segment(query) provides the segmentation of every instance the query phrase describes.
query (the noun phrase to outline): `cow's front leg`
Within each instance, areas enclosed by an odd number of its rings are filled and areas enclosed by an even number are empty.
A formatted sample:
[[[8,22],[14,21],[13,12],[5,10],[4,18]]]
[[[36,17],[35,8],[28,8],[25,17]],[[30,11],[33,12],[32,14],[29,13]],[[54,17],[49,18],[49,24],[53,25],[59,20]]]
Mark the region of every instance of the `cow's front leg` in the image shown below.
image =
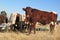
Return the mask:
[[[32,24],[32,25],[34,33],[35,35],[36,32],[35,23]]]
[[[31,33],[31,26],[32,25],[28,24],[28,31],[30,35]]]

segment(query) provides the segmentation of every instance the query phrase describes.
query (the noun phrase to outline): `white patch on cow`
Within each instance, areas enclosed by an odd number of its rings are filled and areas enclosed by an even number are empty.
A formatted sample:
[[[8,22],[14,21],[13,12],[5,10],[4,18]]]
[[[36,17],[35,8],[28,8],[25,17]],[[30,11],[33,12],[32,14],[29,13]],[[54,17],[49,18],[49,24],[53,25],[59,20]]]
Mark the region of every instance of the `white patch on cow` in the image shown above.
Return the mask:
[[[29,24],[29,22],[26,22],[26,24]]]
[[[54,24],[53,20],[50,24],[55,25],[55,26],[54,30],[56,30],[56,21]]]
[[[57,12],[53,11],[54,14],[57,14]]]
[[[54,22],[52,20],[50,24],[54,25]]]

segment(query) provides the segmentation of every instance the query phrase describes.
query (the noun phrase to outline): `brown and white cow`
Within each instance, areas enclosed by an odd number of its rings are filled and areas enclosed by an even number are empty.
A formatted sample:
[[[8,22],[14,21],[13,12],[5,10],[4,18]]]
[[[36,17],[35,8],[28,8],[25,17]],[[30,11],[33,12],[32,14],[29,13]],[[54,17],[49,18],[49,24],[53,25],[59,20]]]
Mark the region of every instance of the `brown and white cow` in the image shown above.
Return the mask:
[[[36,29],[35,26],[36,22],[39,22],[44,25],[47,24],[51,23],[50,24],[50,30],[52,30],[53,31],[55,27],[55,24],[57,20],[57,13],[55,12],[49,12],[36,9],[29,7],[24,8],[23,9],[26,13],[26,19],[30,24],[31,22],[33,29],[34,27],[34,34],[36,32],[35,29]],[[31,30],[28,32],[31,33]]]

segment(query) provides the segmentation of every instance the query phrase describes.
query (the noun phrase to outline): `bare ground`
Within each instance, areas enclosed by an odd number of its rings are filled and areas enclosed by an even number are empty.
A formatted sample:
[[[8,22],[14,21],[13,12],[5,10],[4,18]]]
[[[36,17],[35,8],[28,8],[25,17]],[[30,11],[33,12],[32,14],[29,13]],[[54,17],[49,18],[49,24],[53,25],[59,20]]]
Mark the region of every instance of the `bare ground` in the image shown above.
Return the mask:
[[[28,33],[15,32],[0,32],[0,40],[60,40],[60,25],[56,25],[56,29],[54,33],[52,34],[48,31],[36,31],[36,34],[35,34],[32,32],[29,36]],[[47,26],[47,25],[46,24],[46,26]]]

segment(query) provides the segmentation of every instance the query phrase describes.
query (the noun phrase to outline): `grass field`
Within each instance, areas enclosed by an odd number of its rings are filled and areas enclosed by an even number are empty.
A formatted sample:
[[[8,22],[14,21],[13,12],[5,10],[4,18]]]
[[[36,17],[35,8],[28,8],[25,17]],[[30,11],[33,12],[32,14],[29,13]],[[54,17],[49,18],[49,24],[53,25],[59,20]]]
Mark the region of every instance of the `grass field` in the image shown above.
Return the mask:
[[[15,32],[10,31],[12,32],[0,32],[0,40],[60,40],[60,25],[56,25],[56,28],[54,33],[52,34],[48,31],[42,31],[44,30],[38,31],[37,30],[35,35],[33,32],[32,30],[32,32],[29,36],[28,33]],[[49,29],[48,25],[46,25],[46,28]],[[39,27],[43,28],[45,27],[42,27],[42,25]]]

